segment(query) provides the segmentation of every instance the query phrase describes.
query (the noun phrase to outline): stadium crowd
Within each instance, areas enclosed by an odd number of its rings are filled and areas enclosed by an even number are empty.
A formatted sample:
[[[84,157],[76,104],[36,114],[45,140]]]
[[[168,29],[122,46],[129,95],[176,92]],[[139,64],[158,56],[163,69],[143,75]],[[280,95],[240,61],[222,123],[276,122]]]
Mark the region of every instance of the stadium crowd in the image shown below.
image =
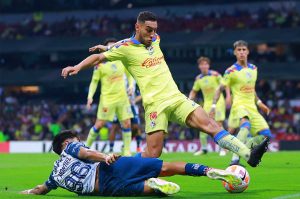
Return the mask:
[[[96,118],[96,113],[97,107],[95,104],[89,112],[84,105],[57,103],[51,99],[41,101],[39,100],[30,100],[20,97],[15,97],[12,95],[4,95],[3,89],[0,89],[0,141],[11,140],[38,140],[51,139],[62,129],[74,129],[84,140]],[[270,81],[260,80],[257,85],[258,96],[270,106],[272,110],[267,119],[274,134],[276,139],[295,140],[300,140],[300,82],[294,81]],[[169,124],[169,140],[180,140],[193,139],[197,137],[198,133],[192,129],[181,127],[175,124]],[[140,106],[142,126],[144,130],[144,116],[142,106]]]
[[[290,8],[280,8],[276,9],[272,8],[262,8],[256,11],[245,10],[241,9],[236,9],[232,12],[226,11],[214,10],[207,14],[197,11],[192,12],[184,15],[179,15],[175,12],[166,9],[166,13],[165,16],[159,19],[160,26],[159,31],[160,33],[165,32],[195,32],[213,30],[218,31],[244,29],[282,28],[292,28],[299,27],[300,23],[300,11],[292,7]],[[4,23],[0,23],[0,39],[15,39],[19,40],[28,37],[38,36],[49,37],[56,37],[54,36],[65,37],[92,36],[105,36],[119,34],[131,35],[136,18],[119,18],[115,16],[94,16],[94,18],[85,19],[81,19],[74,17],[67,17],[63,20],[52,23],[47,23],[44,19],[42,12],[33,13],[32,18],[25,18],[24,20],[14,24]]]

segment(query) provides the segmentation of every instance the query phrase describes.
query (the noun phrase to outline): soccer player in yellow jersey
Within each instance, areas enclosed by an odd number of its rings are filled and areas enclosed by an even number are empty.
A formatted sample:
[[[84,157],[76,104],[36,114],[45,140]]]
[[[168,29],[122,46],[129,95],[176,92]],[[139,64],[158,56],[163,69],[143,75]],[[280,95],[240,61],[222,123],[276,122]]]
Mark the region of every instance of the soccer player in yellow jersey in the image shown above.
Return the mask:
[[[131,107],[127,93],[125,82],[125,76],[126,70],[123,65],[121,61],[115,60],[117,61],[99,63],[95,68],[93,74],[92,80],[90,84],[87,102],[87,106],[89,109],[93,101],[93,97],[97,88],[99,81],[101,81],[101,94],[98,109],[96,122],[90,130],[87,140],[87,145],[89,148],[97,137],[100,129],[104,126],[107,121],[113,121],[115,114],[121,122],[122,134],[124,147],[123,154],[126,156],[130,156],[131,131],[131,124],[130,120],[133,116],[131,109]],[[131,75],[127,71],[127,76],[129,84],[129,91],[133,86],[133,79]],[[105,41],[109,45],[113,45],[116,41],[112,39]]]
[[[172,121],[184,125],[201,130],[214,137],[215,142],[221,146],[234,152],[245,159],[253,167],[257,166],[266,149],[268,142],[265,141],[254,148],[250,150],[247,146],[230,134],[217,124],[214,119],[210,118],[202,108],[179,91],[175,82],[165,61],[164,56],[160,48],[160,38],[157,34],[157,17],[151,12],[146,11],[139,13],[135,27],[135,32],[134,36],[119,43],[113,47],[102,46],[102,50],[108,50],[103,53],[91,55],[76,66],[69,66],[64,68],[61,75],[65,78],[70,75],[75,75],[81,70],[89,68],[106,60],[112,61],[120,59],[136,81],[140,89],[143,100],[143,105],[145,109],[146,140],[147,146],[144,152],[137,155],[143,157],[159,157],[162,151],[164,134],[167,133],[168,121]]]
[[[249,51],[247,42],[241,40],[234,42],[234,55],[236,56],[237,62],[230,67],[225,71],[223,84],[217,89],[214,99],[211,112],[213,116],[216,109],[216,102],[218,101],[220,94],[225,87],[226,86],[230,87],[232,94],[233,101],[230,113],[228,125],[230,129],[235,129],[239,128],[239,131],[236,137],[243,142],[246,143],[247,137],[250,132],[253,137],[245,144],[249,147],[252,147],[262,142],[265,138],[269,140],[272,136],[268,124],[262,116],[257,109],[257,105],[265,114],[269,114],[270,110],[257,96],[255,90],[255,85],[257,78],[257,67],[254,65],[249,63],[248,60]],[[234,153],[231,164],[239,164],[239,156]]]
[[[198,66],[201,72],[201,74],[196,77],[192,90],[190,92],[189,97],[192,101],[196,98],[197,94],[200,90],[202,91],[202,95],[204,99],[204,103],[203,108],[207,114],[208,113],[209,113],[212,105],[215,92],[221,83],[222,79],[222,77],[218,72],[211,70],[210,69],[210,59],[207,57],[201,57],[196,61],[198,62]],[[223,94],[221,94],[220,98],[216,106],[216,113],[215,118],[214,118],[220,127],[224,126],[223,125],[223,121],[225,120],[225,113],[226,109],[225,106],[225,102]],[[208,134],[200,132],[199,136],[201,145],[201,150],[197,151],[194,155],[199,155],[208,153],[207,152],[207,142]],[[224,150],[223,153],[225,152]]]

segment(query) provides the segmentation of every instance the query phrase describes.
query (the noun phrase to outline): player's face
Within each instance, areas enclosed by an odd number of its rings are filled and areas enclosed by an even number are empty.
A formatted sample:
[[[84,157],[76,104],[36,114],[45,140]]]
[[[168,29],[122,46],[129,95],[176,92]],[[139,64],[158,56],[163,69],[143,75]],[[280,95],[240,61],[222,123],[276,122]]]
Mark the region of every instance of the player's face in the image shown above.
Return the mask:
[[[157,30],[157,21],[145,21],[145,23],[136,23],[135,29],[136,27],[136,33],[138,37],[139,41],[147,47],[151,46],[153,37],[154,37]]]
[[[206,74],[207,74],[210,67],[209,63],[206,61],[201,61],[198,65],[199,70],[200,68],[201,73]]]
[[[245,46],[237,46],[234,51],[234,53],[238,61],[247,61],[247,59],[249,52],[248,48]]]

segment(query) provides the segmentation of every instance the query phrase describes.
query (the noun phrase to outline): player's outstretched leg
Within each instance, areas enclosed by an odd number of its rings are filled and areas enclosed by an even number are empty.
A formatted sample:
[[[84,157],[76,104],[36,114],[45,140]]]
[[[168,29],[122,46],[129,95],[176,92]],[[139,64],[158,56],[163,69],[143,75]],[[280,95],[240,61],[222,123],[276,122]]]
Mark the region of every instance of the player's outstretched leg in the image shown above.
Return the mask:
[[[223,148],[227,149],[237,154],[241,157],[247,161],[250,166],[255,167],[259,164],[263,155],[266,151],[268,145],[268,141],[264,142],[261,144],[250,150],[249,148],[235,137],[231,135],[217,124],[217,122],[210,118],[208,116],[202,108],[199,107],[189,115],[186,120],[186,124],[191,127],[200,129],[213,137],[215,142],[219,144]]]
[[[163,164],[160,175],[158,176],[166,176],[179,175],[200,176],[206,176],[211,179],[225,181],[231,184],[237,185],[237,184],[241,183],[241,179],[233,173],[228,171],[219,169],[211,168],[207,166],[193,163],[175,162],[169,163],[171,162],[163,162]]]

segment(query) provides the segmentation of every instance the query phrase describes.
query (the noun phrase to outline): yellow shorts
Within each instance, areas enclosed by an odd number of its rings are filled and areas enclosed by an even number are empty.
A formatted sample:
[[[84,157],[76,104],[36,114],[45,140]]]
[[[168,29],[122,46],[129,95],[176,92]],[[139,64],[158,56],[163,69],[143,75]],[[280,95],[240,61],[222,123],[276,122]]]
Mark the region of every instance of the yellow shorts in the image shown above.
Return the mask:
[[[224,121],[225,119],[226,110],[224,98],[222,98],[224,100],[221,100],[221,98],[220,99],[216,105],[215,114],[215,121],[220,122],[220,121]],[[211,110],[212,102],[204,102],[204,104],[203,108],[208,115]]]
[[[251,129],[250,131],[252,135],[252,136],[256,136],[258,132],[259,132],[265,129],[269,129],[269,127],[266,121],[261,114],[260,114],[255,105],[250,106],[244,105],[239,105],[235,106],[233,105],[231,109],[229,118],[228,122],[228,126],[231,128],[239,128],[240,124],[240,119],[245,118],[243,117],[248,117],[251,125]]]
[[[186,120],[189,114],[195,110],[199,105],[193,101],[189,99],[184,95],[181,93],[179,93],[175,95],[166,100],[160,101],[155,102],[151,104],[145,106],[145,129],[146,133],[150,133],[155,131],[162,130],[167,133],[168,127],[168,121],[171,121],[177,123],[181,125],[186,125]]]
[[[104,105],[101,100],[100,103],[98,107],[97,115],[97,119],[102,120],[109,121],[113,121],[114,117],[117,116],[117,119],[118,117],[119,121],[123,121],[127,119],[133,118],[133,114],[131,108],[131,104],[130,106],[129,100],[125,100],[114,104],[106,104]]]

